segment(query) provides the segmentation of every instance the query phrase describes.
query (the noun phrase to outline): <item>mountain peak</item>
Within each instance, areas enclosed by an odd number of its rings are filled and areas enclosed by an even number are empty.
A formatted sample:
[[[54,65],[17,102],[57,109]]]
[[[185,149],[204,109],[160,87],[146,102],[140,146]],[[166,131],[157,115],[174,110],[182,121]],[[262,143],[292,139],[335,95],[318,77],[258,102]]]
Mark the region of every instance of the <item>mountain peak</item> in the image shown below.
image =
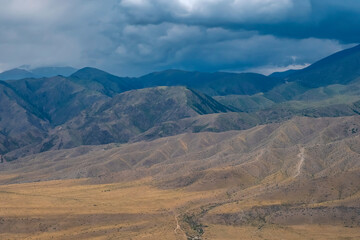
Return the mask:
[[[97,76],[98,74],[105,75],[112,75],[102,70],[96,68],[90,67],[85,67],[83,68],[82,68],[77,71],[70,76],[71,77],[80,77],[86,75],[90,75],[90,74],[92,75],[96,74]]]
[[[132,79],[119,77],[106,72],[96,68],[86,67],[79,70],[70,76],[70,79],[78,84],[82,85],[91,90],[99,91],[104,94],[108,96],[113,96],[119,93],[133,89],[139,88],[132,82]]]

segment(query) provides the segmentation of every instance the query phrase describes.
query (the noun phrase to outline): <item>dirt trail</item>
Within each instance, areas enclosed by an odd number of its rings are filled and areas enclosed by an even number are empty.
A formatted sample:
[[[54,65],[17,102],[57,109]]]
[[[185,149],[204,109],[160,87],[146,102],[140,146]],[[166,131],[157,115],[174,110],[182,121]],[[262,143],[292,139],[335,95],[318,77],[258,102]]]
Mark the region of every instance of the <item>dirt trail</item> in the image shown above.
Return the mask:
[[[179,224],[178,217],[176,214],[174,214],[176,223],[176,229],[175,227],[174,232],[177,236],[177,234],[182,234],[184,237],[184,239],[187,239],[187,237],[184,231]]]
[[[297,165],[295,174],[294,176],[295,178],[299,176],[301,172],[301,170],[305,160],[305,148],[301,147],[300,150],[300,154],[299,152],[298,156],[300,159],[300,160]]]

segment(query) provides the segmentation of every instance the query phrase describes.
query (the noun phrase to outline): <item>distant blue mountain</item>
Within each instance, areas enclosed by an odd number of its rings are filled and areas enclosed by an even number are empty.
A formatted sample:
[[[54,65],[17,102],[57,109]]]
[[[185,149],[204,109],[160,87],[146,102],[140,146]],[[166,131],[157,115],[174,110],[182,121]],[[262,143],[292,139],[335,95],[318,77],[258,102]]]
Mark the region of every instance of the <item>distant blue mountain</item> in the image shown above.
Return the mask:
[[[55,76],[60,75],[67,77],[76,72],[77,70],[77,69],[70,67],[39,67],[41,68],[36,68],[30,71],[34,74],[41,77],[51,77]]]
[[[323,59],[303,69],[293,72],[287,76],[286,75],[286,80],[290,82],[298,82],[307,87],[318,87],[325,86],[333,84],[347,84],[351,82],[356,81],[360,79],[360,45],[338,52]]]
[[[275,72],[269,75],[269,77],[280,79],[284,79],[297,71],[298,71],[300,70],[291,69],[281,72]]]
[[[0,74],[0,80],[16,80],[26,78],[32,78],[36,77],[34,74],[28,71],[23,69],[16,68],[14,69],[8,70],[1,73]]]
[[[218,72],[212,73],[192,72],[177,70],[166,70],[166,71],[150,73],[137,79],[138,85],[142,85],[144,87],[167,86],[185,86],[202,92],[208,95],[212,96],[236,94],[245,95],[250,95],[262,92],[266,92],[274,87],[283,83],[283,80],[269,77],[260,74],[252,73],[238,73]]]
[[[9,70],[5,71],[1,73],[0,74],[0,80],[17,80],[27,78],[34,78],[51,77],[61,75],[66,77],[71,75],[72,74],[77,71],[77,69],[70,67],[39,67],[41,68],[29,69],[16,68]]]

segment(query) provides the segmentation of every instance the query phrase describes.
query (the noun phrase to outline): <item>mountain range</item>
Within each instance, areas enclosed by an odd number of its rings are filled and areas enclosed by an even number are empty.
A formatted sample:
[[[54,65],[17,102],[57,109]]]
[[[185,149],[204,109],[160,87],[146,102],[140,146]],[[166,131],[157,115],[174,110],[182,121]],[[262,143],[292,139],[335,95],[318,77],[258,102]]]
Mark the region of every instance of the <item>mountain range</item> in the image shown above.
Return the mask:
[[[206,73],[171,70],[153,73],[138,78],[118,77],[94,68],[82,68],[68,77],[60,76],[1,81],[1,131],[1,153],[9,161],[30,152],[40,152],[52,149],[69,148],[81,145],[92,145],[116,142],[121,143],[174,135],[184,132],[241,130],[262,124],[287,120],[294,116],[327,117],[349,116],[358,114],[360,110],[360,98],[359,71],[360,47],[356,46],[323,59],[304,69],[291,72],[282,78],[250,73]],[[14,124],[14,119],[21,122]]]
[[[254,73],[228,73],[224,72],[208,73],[171,70],[151,73],[137,78],[119,77],[97,69],[88,67],[78,70],[70,68],[44,68],[31,70],[15,69],[0,74],[0,153],[2,161],[0,165],[0,184],[25,184],[41,181],[82,179],[92,186],[111,186],[116,183],[131,182],[122,189],[138,187],[142,179],[150,179],[150,186],[160,191],[183,191],[194,195],[179,205],[157,209],[158,219],[170,216],[176,220],[175,235],[180,230],[189,239],[200,239],[216,228],[254,226],[260,231],[264,227],[316,224],[329,224],[358,229],[360,225],[360,190],[359,186],[360,176],[360,45],[331,55],[303,69],[276,73],[266,76]],[[60,225],[51,225],[52,230]],[[64,231],[70,229],[64,225]]]

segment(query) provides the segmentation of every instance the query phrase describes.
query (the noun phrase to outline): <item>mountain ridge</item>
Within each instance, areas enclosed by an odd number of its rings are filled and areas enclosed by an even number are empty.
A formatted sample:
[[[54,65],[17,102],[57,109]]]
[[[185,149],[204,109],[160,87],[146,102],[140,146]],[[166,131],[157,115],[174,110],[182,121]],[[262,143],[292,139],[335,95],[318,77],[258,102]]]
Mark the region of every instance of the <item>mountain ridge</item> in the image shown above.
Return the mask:
[[[14,145],[10,148],[2,147],[9,160],[31,152],[35,153],[57,148],[69,148],[85,144],[106,144],[112,142],[120,142],[148,140],[189,132],[243,130],[257,125],[285,121],[296,116],[327,117],[336,117],[356,115],[360,114],[360,87],[359,82],[353,81],[343,85],[335,84],[319,87],[306,86],[300,81],[287,81],[250,73],[206,73],[171,70],[149,74],[139,78],[122,78],[94,68],[82,68],[68,77],[59,76],[47,78],[12,80],[1,83],[12,91],[15,101],[23,103],[16,108],[31,116],[33,120],[23,124],[27,125],[32,124],[35,130],[42,121],[41,136],[36,142],[36,148],[29,139],[27,148],[23,143],[15,150]],[[353,61],[351,69],[357,66],[360,46],[336,54],[324,60],[331,63]],[[315,70],[320,67],[321,72],[324,65],[321,61],[306,69]],[[289,77],[309,70],[294,71]],[[356,69],[348,76],[360,76]],[[220,94],[213,97],[203,93]],[[6,139],[3,137],[1,144],[5,146]],[[1,124],[7,125],[4,117]],[[263,86],[258,85],[265,82]]]
[[[318,61],[305,68],[292,73],[288,76],[286,78],[287,81],[296,81],[301,82],[306,85],[312,87],[316,87],[329,85],[334,84],[347,84],[358,79],[360,75],[360,44],[351,48],[340,51]]]
[[[6,81],[7,80],[18,80],[28,78],[35,78],[52,77],[61,75],[62,76],[69,76],[74,73],[77,69],[70,67],[41,67],[30,69],[32,68],[26,67],[24,68],[20,67],[4,71],[0,73],[0,80]]]

